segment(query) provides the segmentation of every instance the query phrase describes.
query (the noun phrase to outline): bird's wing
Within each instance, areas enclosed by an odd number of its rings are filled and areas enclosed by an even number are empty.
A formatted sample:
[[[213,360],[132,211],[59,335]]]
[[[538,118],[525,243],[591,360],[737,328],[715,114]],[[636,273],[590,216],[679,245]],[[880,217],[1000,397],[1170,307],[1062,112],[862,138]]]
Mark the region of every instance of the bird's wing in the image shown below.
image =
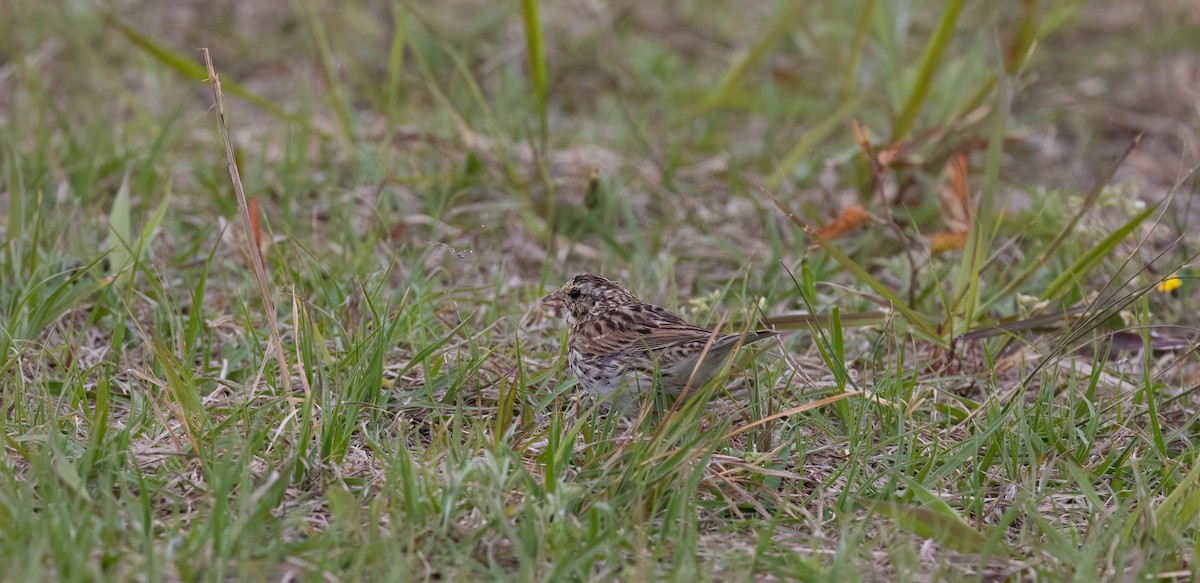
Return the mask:
[[[715,333],[710,330],[691,325],[678,316],[661,307],[648,304],[629,304],[617,307],[605,313],[603,318],[595,318],[582,325],[588,329],[580,336],[586,339],[585,344],[577,347],[587,353],[598,355],[611,355],[635,352],[651,353],[654,357],[672,348],[685,351],[700,349],[712,339],[712,350],[735,344],[742,335]],[[774,333],[769,331],[747,333],[744,343],[754,342]]]
[[[576,348],[585,353],[601,356],[625,353],[632,349],[653,351],[684,342],[697,340],[706,341],[712,332],[688,324],[680,317],[662,308],[648,304],[628,304],[613,308],[602,315],[580,323],[577,336],[579,342]]]
[[[678,316],[658,306],[644,305],[643,310],[647,310],[654,315],[654,324],[648,334],[643,335],[634,342],[634,346],[655,351],[676,346],[698,344],[702,346],[712,341],[711,350],[735,345],[740,341],[745,345],[774,335],[775,331],[765,330],[756,331],[743,334],[726,334],[691,325]]]
[[[672,347],[697,343],[701,345],[709,342],[710,338],[714,338],[714,342],[721,340],[726,335],[689,324],[678,316],[660,307],[651,305],[644,305],[642,313],[647,315],[649,332],[640,335],[631,342],[630,348],[647,350],[655,352]],[[636,331],[642,332],[643,328]]]

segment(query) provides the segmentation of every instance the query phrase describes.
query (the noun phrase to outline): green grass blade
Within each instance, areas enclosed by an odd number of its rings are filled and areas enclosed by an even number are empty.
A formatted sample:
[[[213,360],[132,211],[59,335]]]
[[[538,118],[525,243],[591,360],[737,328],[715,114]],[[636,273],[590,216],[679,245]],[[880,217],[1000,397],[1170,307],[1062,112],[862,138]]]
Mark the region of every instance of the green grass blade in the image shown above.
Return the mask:
[[[163,197],[159,204],[144,227],[138,240],[138,249],[139,257],[143,251],[152,241],[162,223],[170,203],[173,183],[173,177],[169,177],[167,183]]]
[[[897,310],[912,327],[920,332],[929,340],[941,346],[948,346],[948,341],[943,338],[930,327],[930,319],[908,307],[906,303],[864,268],[844,253],[832,242],[821,237],[811,228],[803,223],[777,198],[768,192],[767,194],[778,208],[815,243],[859,280],[867,285],[891,304],[892,309]]]
[[[389,50],[387,87],[386,94],[386,115],[389,125],[395,125],[397,121],[400,86],[404,72],[404,63],[407,19],[408,12],[399,0],[393,0],[392,6],[393,28],[393,33]]]
[[[796,167],[804,160],[809,157],[816,148],[857,113],[861,110],[866,101],[866,95],[860,94],[837,107],[833,112],[825,116],[794,145],[784,155],[766,182],[768,188],[774,191],[781,187]]]
[[[104,14],[104,19],[108,24],[133,44],[144,51],[160,63],[183,77],[197,81],[205,81],[208,77],[204,67],[193,60],[184,57],[157,43],[110,15]],[[222,79],[222,89],[229,94],[245,100],[255,105],[275,118],[285,121],[297,121],[297,118],[273,102],[254,93],[234,81]]]
[[[178,406],[181,419],[189,435],[194,439],[201,434],[207,423],[207,416],[192,372],[174,357],[171,351],[157,335],[145,339],[166,378],[166,385],[170,395]],[[197,451],[196,454],[203,456],[204,451]]]
[[[928,94],[945,48],[951,40],[958,15],[962,8],[963,0],[949,0],[942,13],[941,21],[923,52],[918,77],[900,115],[895,124],[890,141],[894,143],[901,141],[907,136],[925,99]]]
[[[858,74],[861,57],[872,19],[875,6],[875,0],[865,0],[861,9],[850,51],[843,84],[842,96],[848,101],[853,98],[857,92]]]
[[[849,271],[860,281],[866,284],[873,290],[889,302],[890,306],[901,314],[909,324],[926,335],[928,339],[933,341],[939,345],[943,345],[947,343],[929,326],[930,319],[908,307],[904,301],[860,265],[844,253],[832,242],[822,238],[814,231],[808,230],[809,237],[828,254]]]
[[[1038,0],[1020,0],[1020,15],[1016,29],[1006,50],[1005,59],[1005,70],[1010,75],[1017,73],[1024,65],[1030,54],[1037,37],[1038,15]]]
[[[952,516],[935,510],[888,501],[863,501],[875,513],[895,520],[899,526],[921,537],[931,539],[947,547],[964,553],[981,554],[988,550],[989,542],[988,537],[968,525],[957,515]]]
[[[1105,172],[1097,178],[1079,210],[1062,230],[1058,234],[1053,241],[1039,252],[1034,260],[1027,265],[1017,276],[1013,278],[999,291],[981,304],[980,311],[985,312],[994,304],[1006,298],[1010,298],[1017,288],[1027,281],[1048,261],[1055,251],[1065,243],[1083,217],[1090,211],[1101,194],[1129,154],[1136,148],[1144,134],[1139,134]]]
[[[763,34],[746,50],[737,57],[725,72],[716,86],[696,108],[688,113],[688,118],[701,115],[723,105],[732,95],[748,74],[761,63],[775,46],[794,26],[800,10],[804,3],[793,0],[781,0],[778,13],[772,21],[771,27]]]
[[[547,96],[548,84],[538,0],[522,0],[521,4],[526,44],[527,60],[531,85],[534,93],[539,120],[540,137],[543,151],[546,146],[548,133]]]
[[[1073,261],[1069,268],[1052,281],[1041,294],[1041,298],[1045,300],[1054,299],[1069,289],[1070,285],[1081,282],[1086,274],[1092,270],[1101,260],[1111,252],[1147,218],[1157,209],[1159,205],[1155,204],[1150,206],[1103,239],[1100,243],[1089,249],[1082,258]]]
[[[909,478],[901,476],[905,486],[923,506],[933,511],[944,515],[956,521],[960,522],[963,527],[971,528],[970,526],[945,500],[929,491],[925,486]]]
[[[955,319],[952,326],[952,334],[965,331],[974,324],[978,310],[981,275],[988,252],[992,247],[997,225],[1002,218],[1002,207],[997,199],[999,190],[999,174],[1002,161],[1005,129],[1007,121],[1009,97],[1006,78],[999,77],[993,107],[994,118],[989,139],[983,186],[973,215],[954,286],[952,315]]]
[[[119,188],[110,210],[108,225],[108,244],[110,267],[109,273],[117,275],[116,281],[116,288],[124,288],[133,274],[127,270],[133,262],[131,247],[133,243],[132,235],[130,201],[129,176],[125,175]]]
[[[322,20],[311,0],[303,0],[305,19],[317,53],[320,66],[321,80],[332,103],[335,115],[344,138],[351,142],[354,136],[351,110],[347,102],[341,82],[333,64],[334,58]],[[222,83],[223,89],[226,84]]]
[[[1159,537],[1166,537],[1168,528],[1179,532],[1188,527],[1200,504],[1200,490],[1197,486],[1200,481],[1200,464],[1193,463],[1192,468],[1184,478],[1163,500],[1154,511],[1158,528],[1157,533]],[[1184,508],[1190,516],[1179,511]]]
[[[24,219],[23,200],[25,191],[22,185],[22,178],[17,154],[11,144],[5,151],[5,164],[7,168],[8,204],[8,212],[5,219],[6,231],[6,239],[11,240],[18,240],[23,231]]]

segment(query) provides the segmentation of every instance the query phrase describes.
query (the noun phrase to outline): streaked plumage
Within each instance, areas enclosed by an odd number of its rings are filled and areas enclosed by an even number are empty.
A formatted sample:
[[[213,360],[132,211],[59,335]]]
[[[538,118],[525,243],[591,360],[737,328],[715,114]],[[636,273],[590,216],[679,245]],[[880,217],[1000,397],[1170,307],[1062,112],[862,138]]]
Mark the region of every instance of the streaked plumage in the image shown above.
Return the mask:
[[[773,336],[775,331],[763,330],[741,334],[720,334],[692,325],[662,307],[645,303],[613,281],[587,273],[576,276],[542,301],[561,310],[569,327],[568,361],[584,392],[598,399],[609,400],[616,410],[631,411],[640,405],[642,396],[653,386],[656,369],[661,391],[678,397],[686,386],[691,396],[716,374],[723,362],[736,348]]]

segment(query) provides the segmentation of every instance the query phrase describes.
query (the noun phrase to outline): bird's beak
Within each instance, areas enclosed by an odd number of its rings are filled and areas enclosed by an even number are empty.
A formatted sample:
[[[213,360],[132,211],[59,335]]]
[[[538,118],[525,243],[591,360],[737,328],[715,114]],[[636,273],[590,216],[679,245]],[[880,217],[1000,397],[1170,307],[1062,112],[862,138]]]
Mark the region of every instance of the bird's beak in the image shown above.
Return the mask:
[[[543,305],[554,308],[561,308],[565,306],[566,302],[560,293],[557,291],[543,297],[541,301]]]

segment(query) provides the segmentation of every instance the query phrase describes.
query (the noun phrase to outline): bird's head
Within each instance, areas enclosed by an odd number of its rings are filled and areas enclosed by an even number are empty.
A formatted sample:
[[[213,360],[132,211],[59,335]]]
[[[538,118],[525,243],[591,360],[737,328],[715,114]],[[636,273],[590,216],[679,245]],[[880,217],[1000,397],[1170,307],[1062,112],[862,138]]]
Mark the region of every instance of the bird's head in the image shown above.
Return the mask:
[[[602,313],[618,306],[639,302],[638,298],[615,282],[603,277],[586,273],[575,276],[557,290],[541,299],[544,305],[560,309],[570,325],[592,315]]]

